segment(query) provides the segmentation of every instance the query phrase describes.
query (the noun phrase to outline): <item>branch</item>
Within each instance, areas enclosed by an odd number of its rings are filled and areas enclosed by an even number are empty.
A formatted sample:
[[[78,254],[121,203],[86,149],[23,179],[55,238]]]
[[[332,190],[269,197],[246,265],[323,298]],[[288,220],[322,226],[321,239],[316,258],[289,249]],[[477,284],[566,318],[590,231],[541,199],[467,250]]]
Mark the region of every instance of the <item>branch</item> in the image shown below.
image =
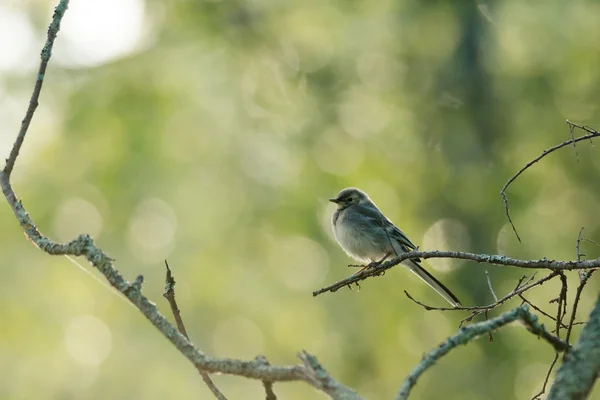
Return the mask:
[[[486,268],[485,273],[489,289],[495,301],[497,302],[498,300],[497,296],[494,290],[492,285],[490,276],[488,271]]]
[[[575,321],[577,310],[579,303],[582,291],[594,271],[592,270],[585,273],[585,272],[581,275],[580,279],[580,283],[577,289],[572,308],[568,328],[567,326],[567,331],[565,341],[569,342],[573,326],[576,325]]]
[[[582,292],[589,279],[594,271],[593,269],[589,271],[579,271],[580,283],[576,291],[576,293],[571,311],[571,314],[569,324],[567,328],[566,338],[565,341],[569,342],[573,326],[575,325],[575,321],[577,310]],[[579,262],[583,255],[580,250],[580,245],[581,241],[586,239],[582,238],[582,233],[584,228],[582,227],[579,232],[576,243],[576,248],[577,258]],[[594,243],[596,242],[590,241]]]
[[[263,386],[265,390],[266,396],[266,400],[277,400],[277,397],[273,389],[273,382],[269,381],[263,381]],[[266,365],[270,365],[266,357],[262,356],[257,356],[255,359],[261,362]]]
[[[533,269],[546,269],[557,271],[600,268],[600,259],[580,261],[563,261],[551,260],[544,258],[537,260],[525,260],[515,259],[501,255],[491,255],[449,251],[411,251],[400,255],[377,266],[372,267],[334,283],[324,288],[317,290],[312,293],[315,296],[327,292],[334,292],[342,288],[361,281],[373,276],[378,276],[383,274],[383,272],[397,265],[405,260],[415,258],[445,258],[460,259],[490,264]]]
[[[500,193],[505,207],[505,213],[518,240],[521,242],[521,238],[519,236],[515,226],[510,216],[508,200],[505,193],[509,185],[515,181],[523,172],[549,154],[559,149],[572,144],[574,145],[578,142],[600,136],[600,132],[588,127],[573,123],[567,120],[567,124],[571,127],[571,134],[574,127],[576,127],[587,132],[589,134],[575,138],[573,136],[571,139],[543,151],[542,154],[530,161],[506,182],[502,188]]]
[[[583,399],[587,397],[595,381],[600,373],[600,298],[599,296],[589,318],[589,322],[585,326],[582,331],[578,341],[569,352],[565,355],[563,364],[558,369],[555,380],[549,393],[548,400]]]
[[[113,265],[113,260],[95,245],[91,237],[85,234],[79,235],[76,239],[64,244],[57,243],[41,234],[31,217],[18,199],[10,183],[10,176],[38,102],[46,67],[51,55],[52,46],[68,4],[68,0],[61,0],[56,8],[48,32],[48,39],[42,51],[42,61],[28,110],[5,167],[0,173],[0,187],[16,218],[28,238],[41,250],[51,255],[83,256],[97,269],[102,273],[109,283],[126,297],[197,369],[210,373],[222,373],[270,382],[283,381],[303,381],[326,393],[333,399],[346,400],[357,400],[362,398],[357,393],[331,378],[315,357],[305,352],[299,355],[303,365],[279,366],[269,366],[258,360],[248,361],[231,359],[211,358],[197,348],[166,319],[158,310],[155,304],[142,294],[143,278],[140,274],[132,284],[126,280]]]
[[[431,307],[413,298],[406,290],[405,293],[410,300],[423,307],[428,311],[432,310],[443,311],[474,311],[471,315],[463,320],[461,323],[467,322],[473,319],[477,315],[481,314],[483,312],[487,312],[495,308],[516,296],[520,295],[525,292],[536,286],[542,285],[542,284],[558,275],[558,272],[553,272],[548,275],[532,283],[524,285],[519,285],[512,291],[507,294],[497,301],[488,305],[467,307]]]
[[[557,302],[557,307],[556,324],[555,331],[557,336],[560,337],[560,329],[563,324],[563,319],[566,314],[566,306],[567,298],[568,282],[565,274],[561,272],[559,274],[561,281],[561,290],[558,297]]]
[[[165,290],[163,295],[168,301],[176,323],[178,331],[187,338],[189,339],[182,317],[175,298],[175,285],[176,283],[169,266],[167,260],[165,260],[166,271]]]
[[[544,311],[533,303],[527,299],[521,294],[519,296],[523,302],[524,303],[528,304],[530,306],[536,311],[540,313],[553,321],[557,321],[556,317],[553,316]],[[561,327],[566,328],[567,328],[567,324],[561,323]]]
[[[163,295],[168,301],[175,320],[176,322],[178,331],[189,340],[189,338],[175,298],[175,280],[169,267],[167,260],[165,260],[166,271],[166,286]],[[198,369],[198,371],[206,385],[216,398],[220,400],[227,400],[227,399],[214,383],[207,373],[203,369]]]
[[[108,282],[134,304],[147,319],[198,369],[211,373],[221,373],[239,376],[257,380],[274,382],[279,381],[303,381],[328,394],[334,399],[362,399],[357,393],[341,384],[330,377],[314,356],[304,352],[300,356],[305,365],[279,366],[267,366],[256,360],[250,361],[213,358],[206,355],[197,348],[168,321],[158,310],[155,304],[142,294],[141,289],[143,279],[140,275],[133,284],[129,282],[114,268],[112,259],[96,246],[90,236],[83,234],[66,244],[57,244],[41,234],[19,201],[11,204],[29,239],[33,241],[41,250],[51,255],[60,255],[83,256],[104,275]],[[3,191],[6,187],[11,190],[7,198],[16,198],[10,186],[4,179],[2,183]]]
[[[557,352],[554,357],[553,360],[550,365],[544,380],[541,390],[536,394],[532,397],[532,400],[536,400],[541,398],[541,395],[545,393],[546,389],[550,376],[559,357],[559,353]]]
[[[8,179],[10,176],[32,119],[38,105],[38,101],[42,87],[48,62],[51,56],[54,41],[60,28],[61,21],[68,7],[69,0],[60,0],[59,4],[55,8],[52,20],[47,32],[47,40],[41,52],[41,60],[33,92],[24,118],[22,121],[20,129],[15,142],[5,165],[3,172]]]
[[[570,346],[565,342],[549,333],[542,324],[538,323],[538,317],[531,313],[526,305],[522,305],[495,318],[463,327],[455,334],[442,343],[435,349],[425,355],[420,363],[416,366],[413,369],[405,379],[395,399],[400,400],[407,399],[412,389],[416,384],[418,379],[428,368],[432,366],[442,357],[458,346],[464,345],[483,334],[491,332],[516,320],[521,320],[530,332],[545,340],[553,346],[556,351],[566,351]]]

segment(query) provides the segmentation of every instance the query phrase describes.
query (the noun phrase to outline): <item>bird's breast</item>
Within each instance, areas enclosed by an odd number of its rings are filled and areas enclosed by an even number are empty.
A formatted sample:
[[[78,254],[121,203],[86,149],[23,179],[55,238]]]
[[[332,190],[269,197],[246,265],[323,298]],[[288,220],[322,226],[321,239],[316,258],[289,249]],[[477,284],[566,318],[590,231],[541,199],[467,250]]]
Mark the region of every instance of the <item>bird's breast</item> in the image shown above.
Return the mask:
[[[336,239],[345,252],[350,256],[355,259],[362,262],[369,262],[379,258],[382,252],[374,241],[373,235],[361,228],[361,226],[348,219],[348,210],[342,210],[335,213],[332,221],[334,234]]]

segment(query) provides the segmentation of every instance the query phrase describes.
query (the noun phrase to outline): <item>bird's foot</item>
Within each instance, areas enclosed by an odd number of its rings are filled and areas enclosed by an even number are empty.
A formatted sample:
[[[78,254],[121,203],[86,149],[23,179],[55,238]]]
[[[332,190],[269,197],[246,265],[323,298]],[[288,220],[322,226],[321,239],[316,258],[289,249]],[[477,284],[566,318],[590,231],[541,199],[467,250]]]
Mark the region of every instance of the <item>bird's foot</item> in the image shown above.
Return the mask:
[[[354,275],[356,275],[370,268],[373,268],[377,266],[382,263],[375,261],[377,262],[372,262],[366,265],[354,265],[354,267],[360,267],[361,269],[353,274]]]

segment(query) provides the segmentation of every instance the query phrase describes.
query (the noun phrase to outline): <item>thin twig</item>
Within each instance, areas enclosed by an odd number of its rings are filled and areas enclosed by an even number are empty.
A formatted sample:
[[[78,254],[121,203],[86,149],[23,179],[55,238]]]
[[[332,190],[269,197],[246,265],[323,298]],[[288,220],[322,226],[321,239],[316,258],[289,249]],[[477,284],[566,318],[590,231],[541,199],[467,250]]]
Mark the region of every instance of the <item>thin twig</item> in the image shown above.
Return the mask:
[[[555,331],[557,336],[560,337],[560,329],[563,324],[562,320],[566,314],[567,292],[568,286],[568,282],[566,276],[563,272],[560,272],[559,275],[561,282],[561,290],[558,299],[557,309],[556,324]]]
[[[536,275],[535,273],[530,276],[524,275],[518,280],[515,289],[512,290],[515,291],[522,287],[523,286],[527,285],[535,276]]]
[[[267,380],[263,381],[263,386],[265,390],[266,398],[266,400],[277,400],[277,397],[273,389],[273,382],[271,381],[265,381]],[[261,362],[266,365],[270,365],[266,357],[260,355],[255,358],[256,360]]]
[[[168,301],[177,326],[178,331],[189,340],[190,340],[188,335],[175,298],[175,283],[176,283],[169,266],[167,260],[165,260],[166,271],[165,290],[163,295]],[[212,380],[207,372],[199,368],[197,368],[203,380],[209,389],[218,400],[228,400],[218,388]]]
[[[541,398],[541,395],[545,393],[548,382],[553,369],[559,357],[559,353],[557,352],[554,357],[552,362],[551,363],[544,380],[543,385],[541,389],[537,394],[532,397],[532,400],[536,400]]]
[[[277,397],[273,390],[273,382],[267,381],[263,381],[263,386],[265,390],[266,396],[266,400],[277,400]]]
[[[166,272],[165,286],[165,290],[162,295],[168,300],[172,312],[178,329],[185,337],[189,339],[182,317],[175,298],[175,285],[176,283],[171,270],[168,264],[167,260],[165,260]]]
[[[497,301],[491,304],[483,306],[462,307],[433,307],[425,304],[415,299],[405,290],[405,293],[409,299],[427,310],[450,311],[471,311],[474,313],[461,322],[467,322],[477,315],[483,312],[488,311],[499,306],[512,298],[525,292],[534,287],[542,284],[558,275],[558,272],[552,272],[548,275],[530,284],[522,286],[517,289],[512,291]]]
[[[588,134],[580,137],[574,138],[554,146],[543,151],[542,154],[530,161],[508,180],[502,188],[500,193],[504,204],[506,215],[517,238],[521,243],[521,239],[513,222],[510,215],[508,199],[507,200],[506,191],[509,185],[513,182],[526,170],[549,154],[561,148],[577,142],[600,136],[600,132],[597,131],[585,126],[578,125],[567,120],[566,122],[572,128],[578,128],[588,132]]]
[[[32,95],[30,99],[28,107],[15,142],[2,172],[6,175],[6,179],[9,179],[25,137],[37,107],[39,98],[44,80],[47,66],[50,59],[54,43],[59,30],[62,19],[68,7],[69,0],[61,0],[55,8],[52,20],[47,31],[47,40],[41,52],[41,60]]]
[[[570,135],[573,142],[573,148],[575,152],[577,162],[579,162],[579,156],[578,151],[576,146],[576,142],[573,141],[575,138],[574,136],[574,132],[575,126],[573,125],[569,125]]]
[[[583,276],[580,276],[580,283],[576,290],[576,293],[574,299],[569,322],[567,329],[567,332],[565,337],[565,341],[569,343],[573,327],[577,323],[574,323],[582,291],[592,274],[593,274],[594,270],[583,273]]]
[[[524,303],[528,304],[530,306],[536,311],[556,322],[557,321],[556,317],[553,316],[544,311],[533,303],[531,302],[527,299],[521,294],[519,296],[523,302]],[[563,328],[567,328],[567,324],[562,323],[561,325]],[[557,331],[552,331],[555,332]]]
[[[521,320],[530,332],[545,340],[553,346],[556,351],[566,351],[570,346],[565,342],[547,332],[544,326],[538,322],[537,317],[531,313],[526,305],[522,305],[495,318],[460,328],[458,332],[447,339],[436,348],[424,356],[421,362],[416,366],[413,369],[405,379],[395,399],[400,400],[407,399],[412,389],[416,384],[418,379],[426,370],[437,362],[442,357],[458,346],[463,345],[480,336],[485,333],[493,331],[516,320]]]
[[[497,296],[493,288],[488,270],[486,268],[485,273],[489,289],[495,301],[497,302],[498,300]]]
[[[581,236],[584,229],[584,227],[580,227],[582,228],[579,230],[576,242],[576,251],[577,261],[580,262],[583,255],[584,257],[585,255],[580,252],[580,245],[582,240],[582,236]]]
[[[599,243],[595,241],[587,238],[583,238],[580,240],[591,243],[599,247],[600,247],[600,243]]]

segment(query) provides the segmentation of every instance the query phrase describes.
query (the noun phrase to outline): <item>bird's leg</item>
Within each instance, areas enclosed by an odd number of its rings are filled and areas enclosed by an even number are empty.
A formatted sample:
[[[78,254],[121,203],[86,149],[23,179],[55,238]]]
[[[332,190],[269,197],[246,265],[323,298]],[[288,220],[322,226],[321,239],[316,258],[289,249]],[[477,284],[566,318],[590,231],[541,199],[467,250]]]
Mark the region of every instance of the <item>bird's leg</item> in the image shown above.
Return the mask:
[[[358,274],[363,271],[369,268],[377,267],[378,266],[386,260],[391,254],[392,253],[388,253],[384,255],[384,256],[381,260],[377,261],[374,261],[364,266],[356,266],[358,267],[362,267],[359,271],[353,274],[354,275]]]

